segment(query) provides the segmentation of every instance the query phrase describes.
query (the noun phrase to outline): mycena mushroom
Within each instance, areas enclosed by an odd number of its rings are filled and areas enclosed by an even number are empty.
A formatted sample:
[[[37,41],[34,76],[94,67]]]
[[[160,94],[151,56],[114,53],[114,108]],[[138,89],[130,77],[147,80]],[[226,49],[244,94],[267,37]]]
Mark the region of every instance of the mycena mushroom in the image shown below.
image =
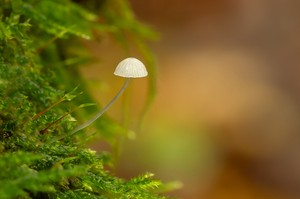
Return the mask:
[[[74,129],[71,131],[69,135],[71,135],[79,131],[93,123],[93,122],[106,112],[110,107],[122,94],[125,90],[129,83],[132,78],[140,78],[145,77],[149,74],[148,73],[144,64],[139,60],[135,58],[131,57],[130,57],[121,61],[117,66],[114,73],[117,77],[118,76],[126,78],[126,80],[123,85],[119,91],[105,107],[96,114],[96,115],[86,122],[78,126]]]

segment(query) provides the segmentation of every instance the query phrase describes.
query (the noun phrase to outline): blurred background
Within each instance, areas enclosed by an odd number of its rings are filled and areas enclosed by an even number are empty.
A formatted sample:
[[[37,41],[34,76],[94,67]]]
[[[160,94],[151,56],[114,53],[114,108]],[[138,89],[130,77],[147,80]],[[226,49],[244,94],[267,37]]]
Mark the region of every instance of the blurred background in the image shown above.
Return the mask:
[[[157,95],[145,118],[140,130],[138,130],[138,118],[144,104],[147,90],[147,79],[134,80],[123,100],[109,110],[109,115],[120,122],[124,120],[124,112],[131,117],[124,122],[136,133],[136,139],[128,139],[124,140],[116,172],[121,176],[129,178],[147,171],[155,173],[157,177],[166,181],[180,180],[184,187],[171,193],[172,196],[189,199],[287,199],[300,198],[300,35],[300,0],[295,0],[134,0],[130,1],[137,18],[155,28],[160,34],[160,39],[150,44],[154,52],[158,68]],[[108,39],[98,44],[87,44],[94,56],[102,57],[98,62],[81,68],[81,72],[86,79],[90,89],[97,101],[102,104],[109,101],[122,84],[123,80],[112,75],[116,65],[125,55],[118,45]],[[130,103],[130,108],[120,111],[124,99]],[[99,149],[104,147],[94,142],[93,147]]]

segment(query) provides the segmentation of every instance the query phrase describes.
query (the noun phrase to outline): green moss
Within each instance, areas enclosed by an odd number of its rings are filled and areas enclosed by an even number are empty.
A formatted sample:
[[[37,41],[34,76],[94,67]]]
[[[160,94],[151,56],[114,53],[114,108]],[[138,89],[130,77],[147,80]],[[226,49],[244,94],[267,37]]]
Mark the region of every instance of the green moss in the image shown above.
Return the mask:
[[[96,153],[85,147],[85,141],[89,139],[88,135],[82,133],[62,140],[57,139],[70,131],[76,124],[74,117],[80,120],[85,117],[86,112],[72,116],[80,107],[83,111],[92,101],[85,88],[76,66],[88,61],[88,55],[70,53],[70,48],[84,48],[80,44],[80,39],[93,39],[93,32],[112,34],[119,43],[126,49],[128,39],[126,35],[131,34],[136,46],[149,62],[153,61],[152,56],[143,41],[155,37],[155,33],[136,20],[127,2],[122,0],[102,1],[93,0],[83,1],[59,0],[0,0],[0,129],[0,198],[147,198],[165,198],[155,192],[162,186],[161,182],[153,179],[151,174],[146,174],[127,181],[108,172],[104,167],[112,164],[110,155],[105,151],[100,151]],[[116,137],[122,131],[120,126],[106,116],[97,123],[98,131],[102,138],[111,144],[115,143]],[[150,78],[151,87],[149,97],[153,97],[155,75]],[[150,64],[150,70],[154,71],[154,66]]]

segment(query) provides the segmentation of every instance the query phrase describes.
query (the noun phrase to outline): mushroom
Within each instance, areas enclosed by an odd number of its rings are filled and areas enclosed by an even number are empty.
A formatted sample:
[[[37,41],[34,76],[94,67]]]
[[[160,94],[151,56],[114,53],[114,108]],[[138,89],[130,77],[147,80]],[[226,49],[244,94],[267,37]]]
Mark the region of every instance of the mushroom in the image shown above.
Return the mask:
[[[71,131],[69,135],[71,135],[79,131],[88,126],[92,123],[107,111],[110,107],[121,95],[124,91],[128,85],[132,77],[133,78],[138,78],[145,77],[149,74],[148,73],[144,64],[139,60],[135,58],[131,57],[130,57],[121,61],[117,66],[115,70],[114,75],[123,77],[127,78],[124,84],[119,91],[105,107],[96,114],[96,115],[86,122],[78,126],[74,129]]]

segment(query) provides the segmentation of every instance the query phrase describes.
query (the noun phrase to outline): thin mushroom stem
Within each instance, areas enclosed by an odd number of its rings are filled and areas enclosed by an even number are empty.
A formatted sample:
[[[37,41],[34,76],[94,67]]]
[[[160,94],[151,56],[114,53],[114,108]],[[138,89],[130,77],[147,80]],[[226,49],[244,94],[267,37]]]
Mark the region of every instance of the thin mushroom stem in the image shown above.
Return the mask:
[[[59,140],[72,135],[93,123],[93,122],[106,112],[109,108],[120,96],[124,91],[128,85],[130,81],[131,78],[138,78],[145,77],[149,74],[148,73],[143,63],[139,60],[135,58],[131,57],[130,57],[121,61],[117,66],[114,73],[117,76],[125,77],[126,79],[125,83],[119,91],[109,103],[99,112],[96,115],[86,122],[78,126],[74,129],[68,133],[57,138],[51,141],[50,143],[52,143]]]
[[[93,117],[86,122],[78,126],[69,133],[68,136],[69,136],[85,128],[91,124],[102,115],[106,112],[115,101],[120,97],[127,87],[129,83],[131,78],[126,78],[126,80],[124,84],[119,91],[105,107]]]

